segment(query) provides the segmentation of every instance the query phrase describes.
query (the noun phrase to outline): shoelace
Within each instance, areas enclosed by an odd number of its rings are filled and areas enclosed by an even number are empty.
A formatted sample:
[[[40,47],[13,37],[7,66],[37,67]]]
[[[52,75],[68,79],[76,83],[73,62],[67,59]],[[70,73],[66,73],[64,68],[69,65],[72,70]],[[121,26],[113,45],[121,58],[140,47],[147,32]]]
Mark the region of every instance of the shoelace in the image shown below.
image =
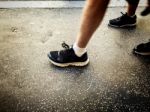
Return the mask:
[[[63,41],[62,46],[64,49],[69,49],[70,48],[69,45],[64,42]]]
[[[122,12],[120,12],[123,16],[125,15],[127,15]]]
[[[119,20],[126,16],[127,15],[122,12],[119,12],[123,15],[120,17],[116,19]]]
[[[66,55],[70,54],[70,50],[68,49],[72,48],[67,44],[64,42],[61,44],[64,49],[65,50],[61,50],[57,53],[60,55],[60,54],[64,55],[68,54]]]

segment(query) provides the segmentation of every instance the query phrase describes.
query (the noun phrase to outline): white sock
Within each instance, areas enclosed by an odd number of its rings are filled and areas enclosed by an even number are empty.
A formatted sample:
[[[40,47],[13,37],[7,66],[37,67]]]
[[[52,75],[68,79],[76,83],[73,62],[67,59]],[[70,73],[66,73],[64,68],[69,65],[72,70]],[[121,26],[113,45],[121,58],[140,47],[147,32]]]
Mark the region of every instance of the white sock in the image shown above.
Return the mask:
[[[80,57],[85,53],[87,52],[86,48],[80,48],[76,43],[73,45],[73,49],[75,53],[78,57]]]

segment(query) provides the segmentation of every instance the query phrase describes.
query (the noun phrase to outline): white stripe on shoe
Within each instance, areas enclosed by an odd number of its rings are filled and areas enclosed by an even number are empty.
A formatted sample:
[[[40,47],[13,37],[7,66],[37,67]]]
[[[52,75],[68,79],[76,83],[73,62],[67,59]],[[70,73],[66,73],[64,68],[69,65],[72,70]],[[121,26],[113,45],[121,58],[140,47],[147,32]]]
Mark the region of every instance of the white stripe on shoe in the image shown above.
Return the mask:
[[[112,27],[118,28],[129,27],[133,27],[137,25],[136,23],[134,24],[128,24],[120,26],[109,24],[108,25]]]
[[[150,56],[150,52],[144,53],[145,52],[140,52],[134,51],[135,53],[143,56]]]
[[[49,59],[51,63],[55,65],[55,66],[62,67],[74,66],[81,67],[88,65],[89,61],[89,59],[88,59],[84,62],[79,62],[65,63],[59,63],[52,61],[54,60]]]

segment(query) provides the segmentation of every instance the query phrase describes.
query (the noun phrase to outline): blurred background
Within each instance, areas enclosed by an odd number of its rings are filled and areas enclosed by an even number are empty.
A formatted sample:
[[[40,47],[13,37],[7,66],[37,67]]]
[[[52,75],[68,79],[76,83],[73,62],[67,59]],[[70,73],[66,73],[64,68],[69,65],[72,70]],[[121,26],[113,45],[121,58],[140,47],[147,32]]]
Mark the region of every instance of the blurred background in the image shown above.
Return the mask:
[[[54,8],[69,7],[73,8],[74,7],[83,7],[84,5],[85,0],[0,0],[0,7],[3,8],[10,8],[15,7],[20,8],[27,7],[32,8],[30,7],[34,8],[32,7],[39,8]],[[127,6],[127,4],[125,0],[111,0],[111,2],[109,6],[112,7],[116,7],[116,6],[118,7]],[[141,0],[139,6],[145,6],[146,4],[146,0]]]

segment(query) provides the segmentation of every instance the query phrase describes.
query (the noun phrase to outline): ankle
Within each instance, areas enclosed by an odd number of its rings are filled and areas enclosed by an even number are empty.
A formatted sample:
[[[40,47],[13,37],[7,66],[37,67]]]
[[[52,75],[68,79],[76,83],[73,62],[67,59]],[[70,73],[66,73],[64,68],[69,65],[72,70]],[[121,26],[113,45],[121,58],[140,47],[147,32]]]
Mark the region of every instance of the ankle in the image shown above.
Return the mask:
[[[130,18],[135,17],[135,13],[133,14],[127,13],[127,16],[132,17]]]
[[[85,53],[87,52],[86,48],[81,48],[75,43],[74,42],[73,49],[74,51],[77,56],[80,57]]]

